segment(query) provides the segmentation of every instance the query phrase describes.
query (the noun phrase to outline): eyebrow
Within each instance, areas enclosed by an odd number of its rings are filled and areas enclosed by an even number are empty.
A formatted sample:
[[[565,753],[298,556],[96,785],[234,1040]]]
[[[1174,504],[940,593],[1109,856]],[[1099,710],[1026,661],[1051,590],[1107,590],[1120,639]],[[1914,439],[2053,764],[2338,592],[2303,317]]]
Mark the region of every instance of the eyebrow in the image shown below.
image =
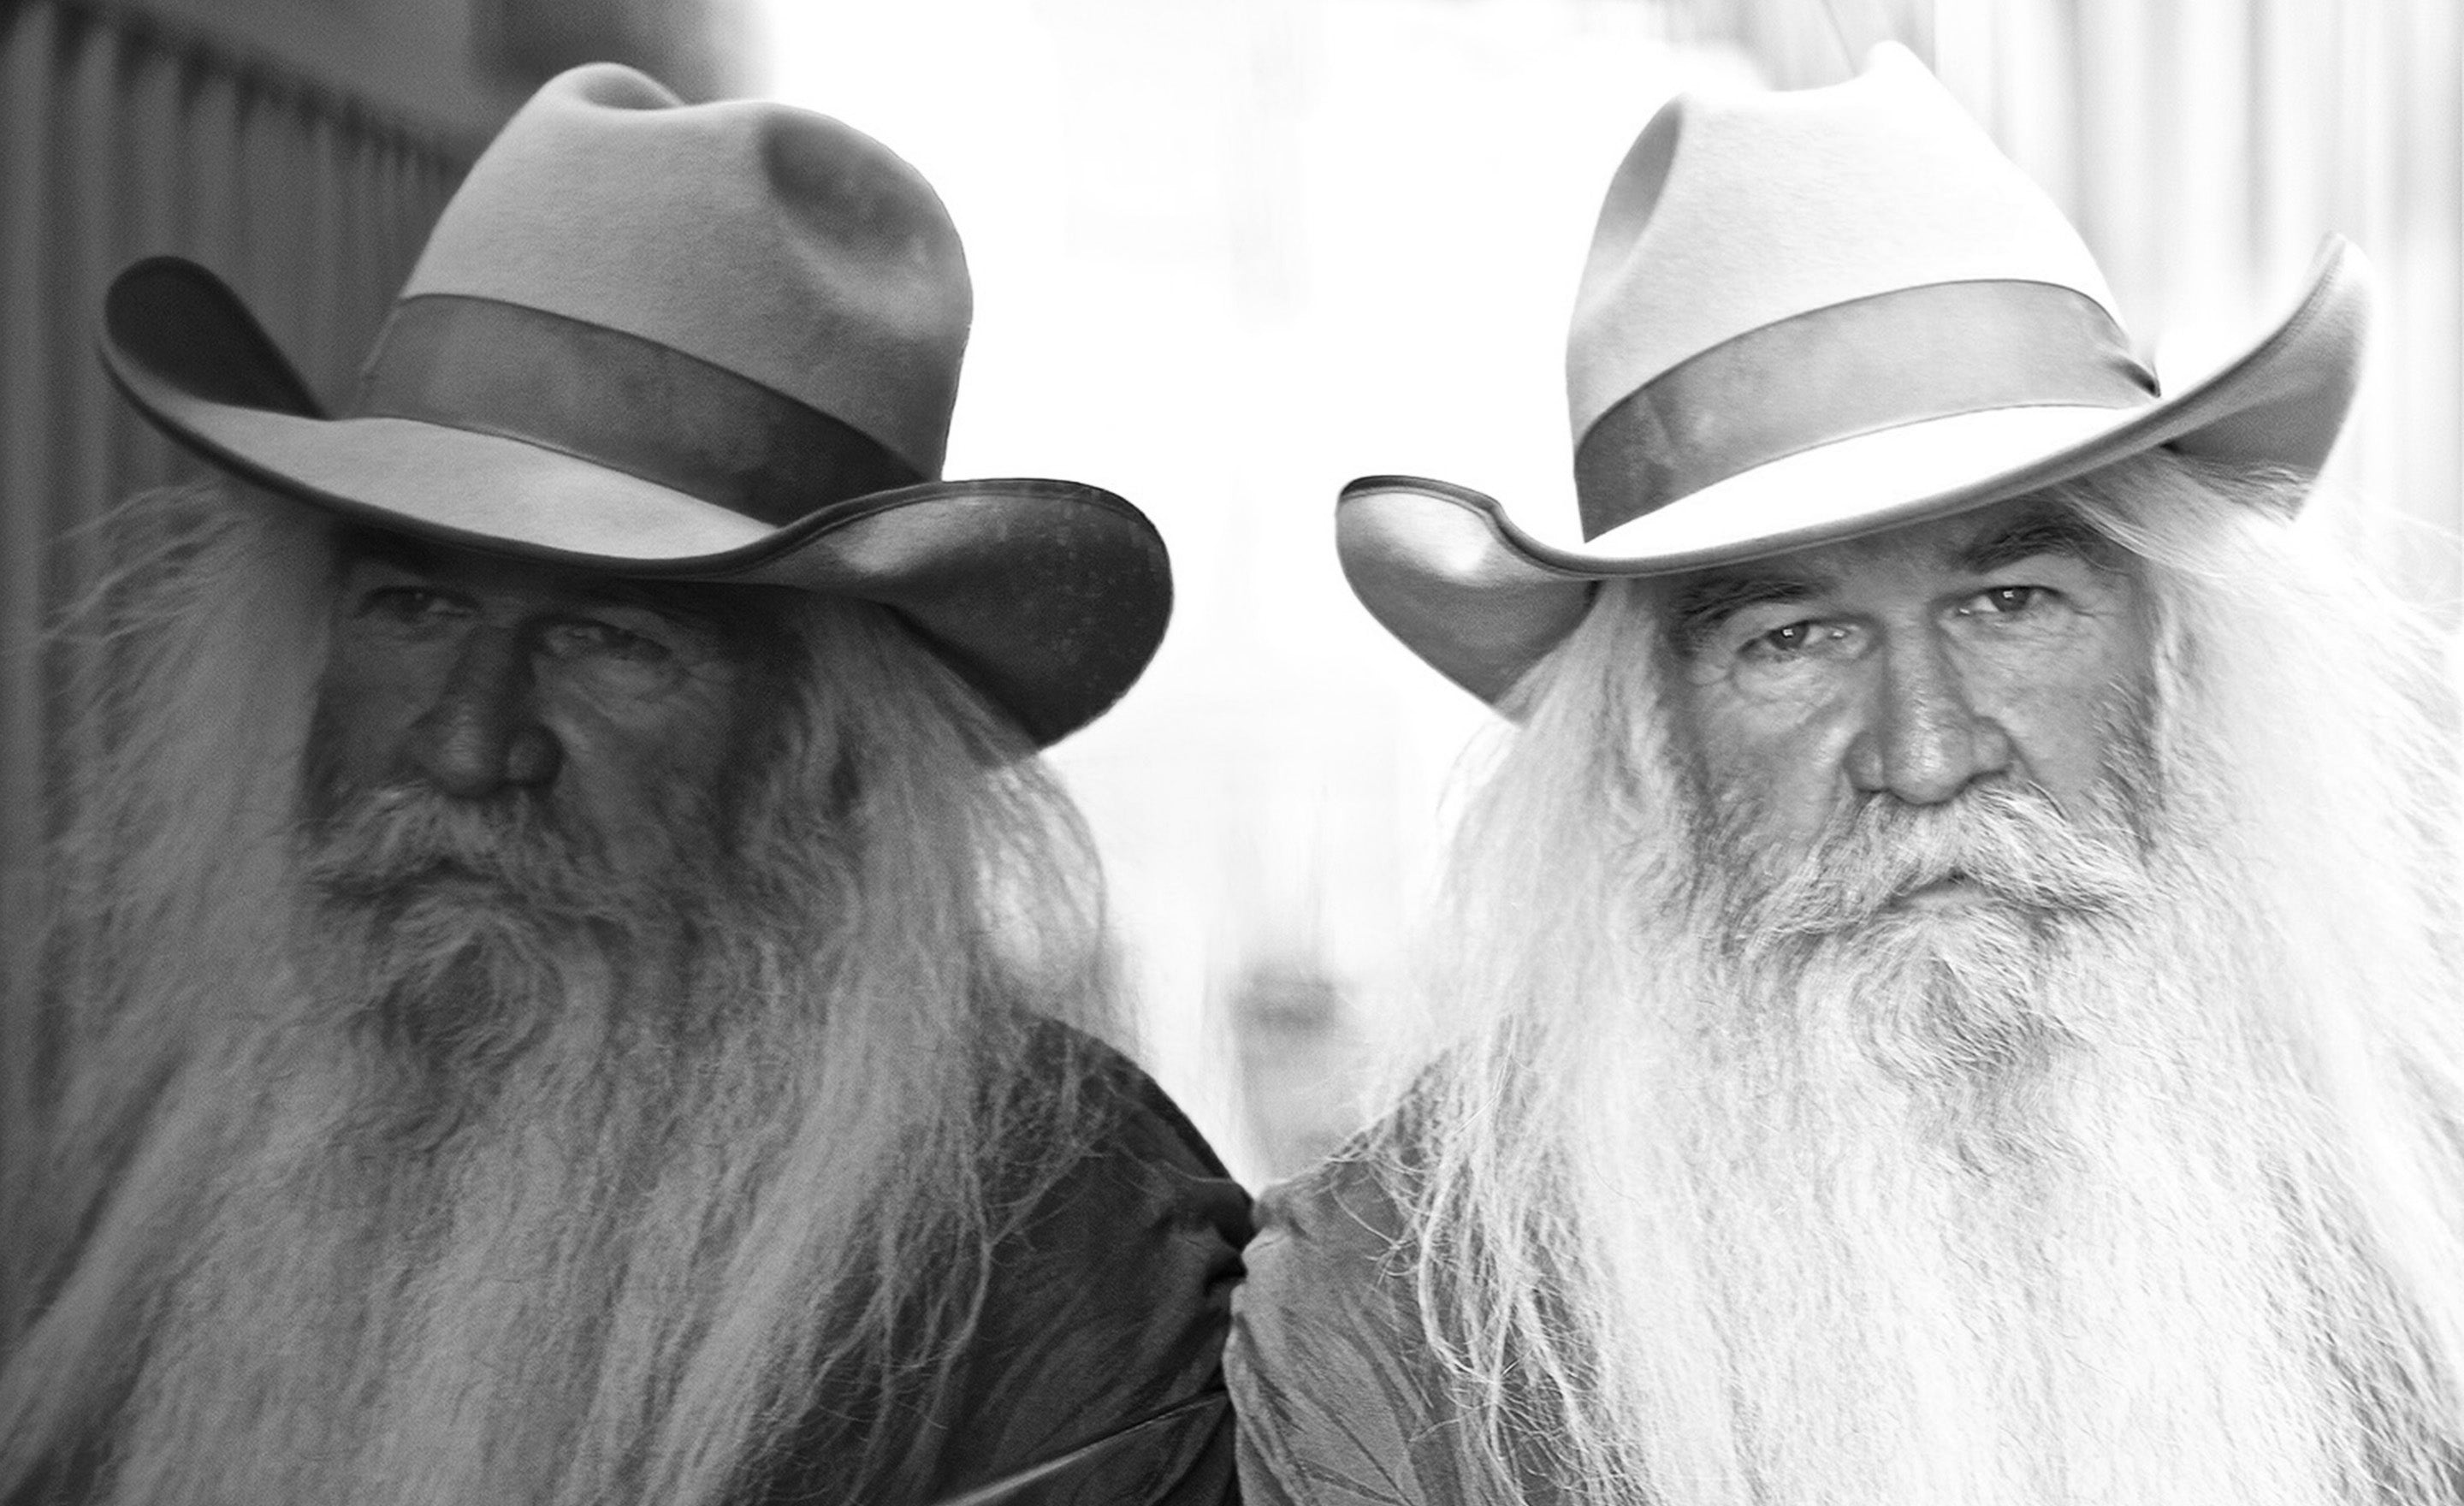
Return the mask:
[[[1677,589],[1669,608],[1670,636],[1678,652],[1688,654],[1700,649],[1727,617],[1751,607],[1807,600],[1820,593],[1824,583],[1804,576],[1747,568],[1713,571],[1688,578]]]
[[[1830,580],[1813,572],[1794,573],[1749,565],[1706,571],[1685,580],[1675,591],[1668,608],[1671,641],[1681,653],[1698,651],[1727,616],[1752,607],[1810,600],[1829,588]],[[2049,500],[2027,508],[2006,523],[1948,552],[1949,564],[1973,574],[1990,573],[2034,558],[2050,555],[2076,559],[2099,570],[2116,567],[2116,545],[2072,510]]]
[[[2110,568],[2115,561],[2114,545],[2077,514],[2050,503],[2028,509],[2004,526],[1969,541],[1951,555],[1952,563],[1973,574],[1990,573],[2032,558],[2049,555],[2074,558],[2096,568]]]

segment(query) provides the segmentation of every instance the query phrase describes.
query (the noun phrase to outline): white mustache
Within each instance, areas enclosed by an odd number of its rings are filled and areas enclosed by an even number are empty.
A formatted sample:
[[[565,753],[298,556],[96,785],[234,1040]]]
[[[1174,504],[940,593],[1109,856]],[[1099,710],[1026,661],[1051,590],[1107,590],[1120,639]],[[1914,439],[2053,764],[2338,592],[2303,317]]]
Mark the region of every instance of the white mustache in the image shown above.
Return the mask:
[[[411,786],[378,789],[308,831],[300,874],[312,892],[336,902],[380,902],[411,898],[424,887],[448,879],[473,880],[501,891],[512,899],[559,908],[595,908],[610,878],[591,846],[559,825],[541,802],[527,796],[482,803],[462,801]]]
[[[2117,826],[2110,836],[2088,830],[2063,813],[2047,794],[2031,786],[1988,785],[1941,806],[1918,807],[1878,796],[1836,818],[1804,860],[1775,882],[1749,909],[1753,928],[1789,936],[1828,935],[1861,924],[1916,891],[1953,880],[1968,883],[2011,905],[2054,915],[2105,914],[2147,899],[2154,887],[2145,864]]]

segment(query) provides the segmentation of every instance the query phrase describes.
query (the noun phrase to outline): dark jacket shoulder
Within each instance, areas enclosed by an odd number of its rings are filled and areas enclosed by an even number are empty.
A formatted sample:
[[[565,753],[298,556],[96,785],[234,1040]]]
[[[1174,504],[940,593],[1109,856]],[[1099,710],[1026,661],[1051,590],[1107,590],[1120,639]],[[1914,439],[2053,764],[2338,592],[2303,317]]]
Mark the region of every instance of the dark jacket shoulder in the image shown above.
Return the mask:
[[[1241,1466],[1245,1497],[1267,1506],[1363,1506],[1467,1499],[1455,1463],[1460,1415],[1451,1403],[1443,1365],[1428,1342],[1416,1286],[1406,1204],[1413,1171],[1389,1136],[1372,1134],[1311,1172],[1269,1190],[1261,1201],[1261,1231],[1249,1250],[1250,1280],[1238,1296],[1226,1368],[1241,1424]]]
[[[1034,1104],[1068,1150],[996,1170],[998,1210],[976,1319],[946,1387],[925,1416],[896,1402],[876,1425],[923,1428],[933,1483],[902,1506],[958,1499],[1007,1506],[1207,1506],[1235,1500],[1232,1419],[1221,1377],[1221,1353],[1251,1226],[1251,1201],[1187,1117],[1151,1077],[1121,1052],[1060,1023],[1041,1021],[1024,1045],[1050,1082],[1066,1074],[1072,1093]],[[818,1463],[831,1452],[827,1434],[845,1422],[804,1433],[797,1452]],[[821,1499],[791,1483],[769,1501]]]

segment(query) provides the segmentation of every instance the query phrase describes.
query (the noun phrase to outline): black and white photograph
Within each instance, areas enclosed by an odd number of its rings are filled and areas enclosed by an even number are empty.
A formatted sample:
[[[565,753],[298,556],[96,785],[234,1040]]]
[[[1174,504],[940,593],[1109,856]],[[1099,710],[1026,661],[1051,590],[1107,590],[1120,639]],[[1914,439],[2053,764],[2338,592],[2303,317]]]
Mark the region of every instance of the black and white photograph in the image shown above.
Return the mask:
[[[2464,11],[2452,0],[0,0],[0,1506],[2464,1506]]]

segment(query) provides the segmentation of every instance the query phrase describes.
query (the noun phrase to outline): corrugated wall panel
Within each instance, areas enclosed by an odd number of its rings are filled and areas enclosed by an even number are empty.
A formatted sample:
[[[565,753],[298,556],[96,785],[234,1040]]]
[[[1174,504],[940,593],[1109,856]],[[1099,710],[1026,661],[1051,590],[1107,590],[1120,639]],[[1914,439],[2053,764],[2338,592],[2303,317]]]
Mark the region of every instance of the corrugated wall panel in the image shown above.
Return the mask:
[[[467,162],[419,133],[372,117],[340,96],[239,61],[206,40],[50,0],[0,0],[0,1166],[15,1171],[40,1084],[42,1030],[31,1001],[31,901],[42,840],[63,818],[60,773],[78,752],[62,742],[55,714],[69,664],[38,651],[43,625],[92,578],[97,563],[86,524],[127,493],[190,473],[190,464],[130,414],[110,388],[90,350],[100,290],[119,267],[144,254],[178,252],[209,266],[238,288],[321,393],[340,399],[429,228]]]
[[[2060,0],[2079,62],[2059,100],[2036,107],[2067,113],[2079,155],[2065,199],[2138,327],[2183,337],[2185,349],[2215,356],[2281,310],[2323,233],[2341,231],[2365,248],[2378,271],[2380,313],[2362,401],[2329,476],[2330,487],[2369,499],[2348,519],[2412,597],[2453,610],[2464,589],[2455,532],[2464,524],[2464,451],[2454,419],[2464,393],[2464,28],[2453,0],[2189,0],[2151,7],[2138,0]],[[2008,116],[2010,73],[2042,68],[2041,57],[2011,52],[1985,61],[1943,57],[1944,75],[1990,120]],[[1998,14],[2044,0],[1991,0]],[[1977,0],[1935,0],[1946,12]]]
[[[53,415],[49,309],[55,299],[48,247],[59,15],[46,8],[0,10],[0,1169],[20,1169],[9,1147],[22,1143],[38,1047],[27,984],[32,964],[22,919],[32,912],[35,876],[27,860],[41,839],[45,716],[43,683],[33,650],[50,596],[46,549]]]

